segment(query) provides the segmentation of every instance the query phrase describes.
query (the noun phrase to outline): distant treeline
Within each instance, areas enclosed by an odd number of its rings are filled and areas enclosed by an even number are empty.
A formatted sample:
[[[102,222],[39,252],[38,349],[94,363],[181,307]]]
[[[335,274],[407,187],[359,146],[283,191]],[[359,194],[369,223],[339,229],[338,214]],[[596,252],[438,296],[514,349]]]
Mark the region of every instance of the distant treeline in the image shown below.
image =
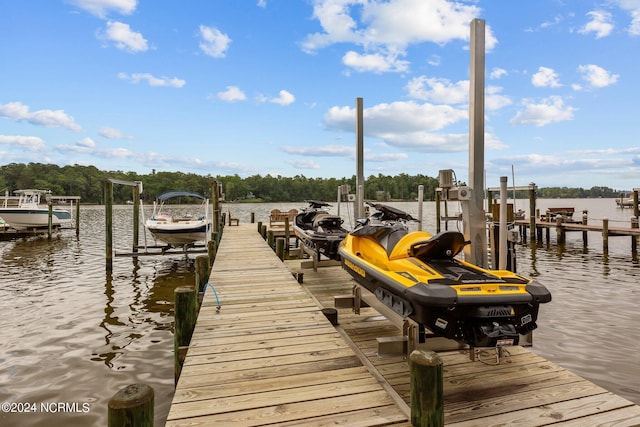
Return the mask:
[[[210,197],[211,183],[215,180],[222,185],[227,201],[297,202],[312,199],[328,201],[336,200],[338,187],[345,184],[350,186],[351,193],[355,193],[355,176],[348,178],[309,178],[302,175],[291,177],[254,175],[246,178],[237,175],[227,176],[200,175],[180,172],[155,172],[142,175],[134,172],[112,171],[102,171],[93,166],[74,165],[61,167],[52,164],[32,163],[26,164],[12,163],[0,167],[0,191],[10,193],[19,189],[35,189],[50,190],[55,195],[80,196],[82,203],[104,203],[104,181],[109,178],[143,182],[143,199],[149,203],[159,194],[172,190],[188,190]],[[424,200],[434,200],[439,179],[421,175],[412,176],[405,174],[387,176],[380,174],[366,177],[365,199],[386,201],[391,200],[413,200],[417,198],[418,186],[424,185]],[[603,198],[619,197],[620,191],[605,187],[594,187],[590,189],[559,187],[538,188],[537,198]],[[129,186],[113,185],[114,203],[124,203],[132,198],[132,191]],[[519,198],[528,198],[529,194],[520,190],[515,195]]]

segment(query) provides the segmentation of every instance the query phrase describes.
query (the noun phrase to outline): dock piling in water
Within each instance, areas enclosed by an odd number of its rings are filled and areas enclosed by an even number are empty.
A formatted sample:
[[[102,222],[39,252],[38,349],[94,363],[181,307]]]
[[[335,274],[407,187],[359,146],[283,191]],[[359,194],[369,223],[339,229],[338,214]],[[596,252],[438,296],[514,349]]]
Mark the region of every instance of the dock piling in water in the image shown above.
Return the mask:
[[[186,355],[186,348],[190,343],[197,317],[197,299],[194,295],[194,287],[188,286],[182,286],[175,289],[174,294],[174,305],[175,309],[174,320],[174,368],[175,382],[177,383],[179,377],[182,369],[182,364]]]
[[[154,392],[153,388],[146,384],[131,384],[117,392],[110,400],[108,406],[108,427],[136,426],[137,427],[153,427],[154,423]]]

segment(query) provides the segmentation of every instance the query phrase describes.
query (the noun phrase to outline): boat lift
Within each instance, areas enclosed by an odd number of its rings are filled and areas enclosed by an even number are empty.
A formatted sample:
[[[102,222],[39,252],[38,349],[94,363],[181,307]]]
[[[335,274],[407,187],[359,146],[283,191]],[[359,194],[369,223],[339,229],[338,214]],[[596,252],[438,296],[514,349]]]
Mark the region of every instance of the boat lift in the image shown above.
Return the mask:
[[[461,202],[463,208],[461,216],[465,240],[473,242],[464,248],[464,260],[483,268],[488,268],[486,220],[484,208],[484,128],[485,52],[485,20],[475,19],[471,22],[470,39],[470,66],[469,133],[469,186],[454,186],[453,170],[440,171],[440,190],[446,200],[455,200]],[[390,338],[378,338],[378,352],[380,356],[401,354],[408,355],[419,345],[427,350],[442,351],[469,348],[469,356],[472,361],[477,360],[480,349],[470,348],[467,344],[433,335],[425,330],[424,326],[398,313],[381,302],[376,296],[360,285],[355,284],[351,296],[337,296],[334,301],[336,308],[351,308],[358,315],[361,307],[369,306],[375,309],[392,323],[402,330],[402,336]],[[357,154],[363,149],[362,133],[362,98],[356,98],[356,142]],[[355,211],[357,217],[362,217],[364,181],[357,180]],[[357,155],[357,177],[361,178],[363,158]],[[520,337],[520,345],[531,344],[531,333]],[[505,352],[504,347],[496,347],[496,365]],[[506,211],[502,218],[506,219]]]

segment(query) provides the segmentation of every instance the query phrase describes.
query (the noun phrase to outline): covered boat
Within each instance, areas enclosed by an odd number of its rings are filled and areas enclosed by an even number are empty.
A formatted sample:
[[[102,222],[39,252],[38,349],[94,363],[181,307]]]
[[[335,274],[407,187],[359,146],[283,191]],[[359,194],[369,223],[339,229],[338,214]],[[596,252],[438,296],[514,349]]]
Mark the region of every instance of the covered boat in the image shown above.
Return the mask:
[[[314,200],[308,200],[309,207],[303,209],[295,217],[293,227],[294,233],[301,243],[314,251],[319,255],[323,255],[330,259],[338,260],[338,246],[342,240],[349,232],[342,227],[343,221],[339,216],[331,214],[328,209],[331,205],[325,202]]]
[[[13,191],[18,197],[17,205],[10,206],[8,198],[5,198],[4,204],[0,208],[0,217],[11,227],[17,230],[44,230],[48,229],[49,219],[49,207],[42,203],[42,197],[50,197],[51,192],[43,190],[29,189]],[[72,216],[70,211],[53,206],[51,210],[51,217],[52,227],[57,228],[72,223]]]
[[[434,235],[421,231],[409,232],[406,222],[414,219],[406,213],[390,206],[379,204],[369,204],[379,211],[358,225],[341,243],[338,251],[344,268],[360,284],[375,295],[380,301],[403,317],[407,317],[428,328],[433,334],[460,341],[476,347],[490,347],[518,344],[520,334],[525,334],[535,329],[540,304],[551,301],[551,294],[544,286],[507,270],[487,270],[456,258],[468,242],[459,231],[445,231]]]
[[[150,232],[155,240],[163,242],[172,247],[184,247],[199,242],[207,242],[212,223],[208,213],[208,199],[197,193],[186,191],[171,191],[159,195],[154,202],[154,209],[151,218],[145,221],[145,226]],[[177,198],[197,199],[201,202],[196,214],[188,213],[174,214],[164,203],[168,201]]]

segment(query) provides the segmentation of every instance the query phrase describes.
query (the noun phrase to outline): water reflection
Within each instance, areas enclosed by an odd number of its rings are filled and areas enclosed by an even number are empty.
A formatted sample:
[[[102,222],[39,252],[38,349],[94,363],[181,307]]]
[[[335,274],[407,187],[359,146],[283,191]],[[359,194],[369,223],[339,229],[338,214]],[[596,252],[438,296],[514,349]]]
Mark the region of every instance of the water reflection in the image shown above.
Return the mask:
[[[186,256],[175,259],[155,260],[151,263],[142,261],[136,257],[131,258],[131,275],[119,275],[114,278],[113,273],[106,271],[105,284],[106,303],[104,307],[104,316],[99,326],[105,331],[103,348],[94,353],[93,361],[100,361],[110,368],[123,369],[124,367],[115,363],[129,346],[145,336],[139,329],[146,330],[151,329],[173,332],[173,298],[175,288],[186,284],[193,284],[195,280],[194,267],[195,260]],[[122,293],[121,304],[117,300],[117,290]]]

